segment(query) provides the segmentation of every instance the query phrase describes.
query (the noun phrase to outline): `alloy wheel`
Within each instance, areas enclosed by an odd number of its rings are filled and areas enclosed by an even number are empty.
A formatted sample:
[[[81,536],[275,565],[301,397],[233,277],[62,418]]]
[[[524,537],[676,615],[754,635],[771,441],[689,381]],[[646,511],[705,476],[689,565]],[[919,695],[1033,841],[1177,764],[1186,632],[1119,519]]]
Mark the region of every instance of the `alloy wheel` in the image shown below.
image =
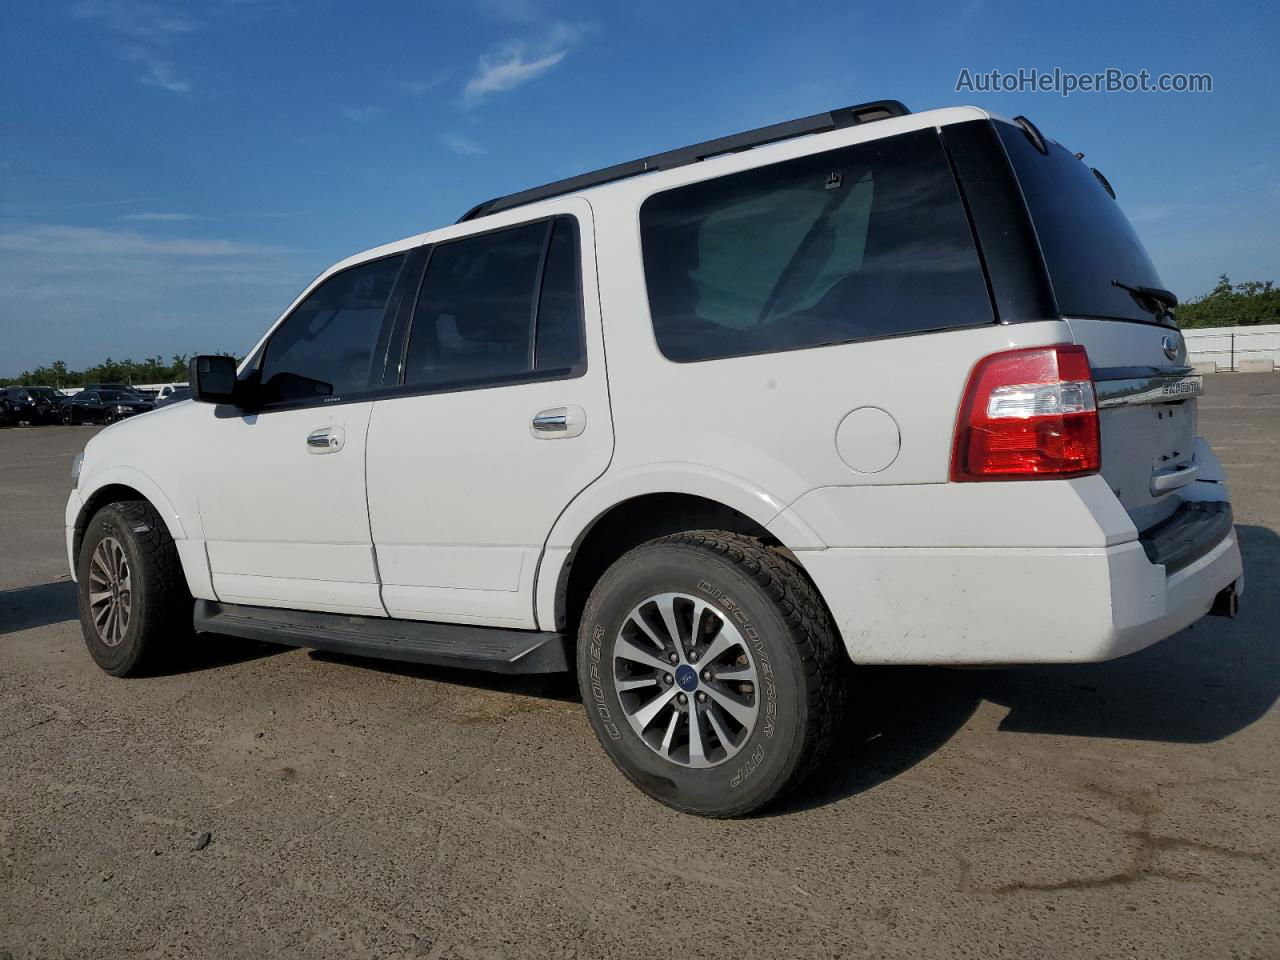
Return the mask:
[[[678,765],[694,768],[713,767],[733,757],[749,739],[760,715],[759,686],[754,653],[739,630],[721,612],[700,598],[678,593],[663,593],[645,599],[630,611],[615,639],[612,672],[615,691],[632,730],[659,756]]]
[[[99,639],[108,647],[118,646],[123,640],[129,625],[132,609],[131,570],[122,545],[114,537],[105,537],[95,548],[89,567],[89,603],[91,619]]]

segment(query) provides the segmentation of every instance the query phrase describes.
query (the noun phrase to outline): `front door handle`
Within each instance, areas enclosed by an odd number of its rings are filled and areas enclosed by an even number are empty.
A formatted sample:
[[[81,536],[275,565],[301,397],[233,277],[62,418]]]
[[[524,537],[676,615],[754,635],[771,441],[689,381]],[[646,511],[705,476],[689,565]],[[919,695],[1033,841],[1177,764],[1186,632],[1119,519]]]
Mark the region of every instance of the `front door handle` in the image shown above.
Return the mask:
[[[331,426],[315,429],[307,435],[306,442],[308,452],[315,454],[322,454],[333,453],[341,450],[345,443],[345,432],[341,427]]]
[[[563,406],[542,410],[533,417],[530,426],[531,435],[539,439],[575,438],[583,433],[586,423],[585,411],[579,406]]]

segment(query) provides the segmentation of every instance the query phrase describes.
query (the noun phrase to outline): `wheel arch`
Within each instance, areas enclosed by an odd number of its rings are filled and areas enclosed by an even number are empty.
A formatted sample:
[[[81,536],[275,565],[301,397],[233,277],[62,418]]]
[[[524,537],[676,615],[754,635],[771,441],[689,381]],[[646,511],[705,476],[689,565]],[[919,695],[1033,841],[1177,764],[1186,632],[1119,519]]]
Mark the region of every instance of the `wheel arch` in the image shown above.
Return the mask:
[[[538,619],[543,628],[573,632],[591,587],[606,568],[632,548],[657,537],[692,529],[717,529],[756,537],[764,543],[789,550],[822,549],[826,545],[802,522],[783,512],[786,505],[774,496],[727,472],[690,464],[673,464],[636,470],[589,488],[562,514],[550,536],[539,568],[537,586]]]
[[[74,557],[78,558],[84,534],[91,519],[102,507],[110,503],[128,500],[145,500],[159,513],[174,541],[178,542],[186,540],[187,536],[180,517],[160,488],[146,475],[132,468],[116,467],[95,478],[95,484],[90,491],[81,490],[82,505],[76,518],[73,543]]]

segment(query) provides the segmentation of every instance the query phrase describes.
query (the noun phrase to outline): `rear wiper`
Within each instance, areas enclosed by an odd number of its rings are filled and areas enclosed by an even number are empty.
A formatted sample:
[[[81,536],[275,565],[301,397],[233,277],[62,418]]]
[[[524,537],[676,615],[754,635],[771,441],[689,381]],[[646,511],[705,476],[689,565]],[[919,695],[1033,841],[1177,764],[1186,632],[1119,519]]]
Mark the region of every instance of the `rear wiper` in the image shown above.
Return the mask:
[[[1162,306],[1166,309],[1162,311],[1152,311],[1162,313],[1178,306],[1178,299],[1174,293],[1166,289],[1143,286],[1130,285],[1117,280],[1112,280],[1112,285],[1127,291],[1135,297],[1145,309],[1151,309],[1140,302],[1144,301],[1153,301],[1158,305]]]

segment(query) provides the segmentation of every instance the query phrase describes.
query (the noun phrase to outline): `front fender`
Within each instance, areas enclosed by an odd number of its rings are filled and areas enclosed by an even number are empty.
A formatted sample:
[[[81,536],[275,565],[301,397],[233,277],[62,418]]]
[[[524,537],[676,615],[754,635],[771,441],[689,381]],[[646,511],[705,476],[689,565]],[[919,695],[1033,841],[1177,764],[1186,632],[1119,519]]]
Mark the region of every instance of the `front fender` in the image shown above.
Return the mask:
[[[134,489],[150,502],[163,519],[172,538],[176,541],[187,540],[187,534],[181,517],[161,488],[150,476],[132,465],[116,464],[95,470],[87,477],[82,473],[78,493],[83,505],[76,524],[82,523],[88,519],[83,513],[94,500],[94,494],[108,486],[121,485]]]

